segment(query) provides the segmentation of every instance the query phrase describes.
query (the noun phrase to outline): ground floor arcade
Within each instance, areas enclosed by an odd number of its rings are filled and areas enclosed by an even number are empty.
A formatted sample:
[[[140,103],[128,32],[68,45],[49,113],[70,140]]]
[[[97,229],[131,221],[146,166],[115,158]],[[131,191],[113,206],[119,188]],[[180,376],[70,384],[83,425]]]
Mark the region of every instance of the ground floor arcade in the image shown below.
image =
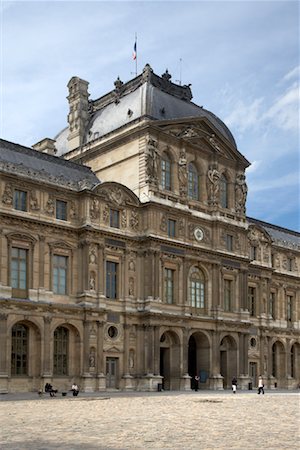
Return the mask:
[[[233,328],[225,324],[201,322],[195,323],[191,322],[168,324],[166,319],[157,322],[142,324],[122,318],[116,321],[111,314],[110,322],[97,320],[90,317],[83,320],[79,317],[68,318],[44,316],[34,317],[2,314],[0,320],[0,392],[30,391],[39,390],[48,382],[60,390],[67,390],[75,381],[83,391],[97,391],[113,389],[150,391],[162,388],[166,390],[188,390],[193,388],[193,377],[199,376],[199,389],[230,389],[232,377],[237,377],[239,389],[246,389],[257,384],[257,379],[260,374],[264,377],[265,385],[271,388],[293,388],[298,386],[300,381],[299,365],[300,359],[300,344],[291,336],[274,337],[266,333],[255,338],[256,344],[253,351],[253,341],[246,326],[236,324]]]

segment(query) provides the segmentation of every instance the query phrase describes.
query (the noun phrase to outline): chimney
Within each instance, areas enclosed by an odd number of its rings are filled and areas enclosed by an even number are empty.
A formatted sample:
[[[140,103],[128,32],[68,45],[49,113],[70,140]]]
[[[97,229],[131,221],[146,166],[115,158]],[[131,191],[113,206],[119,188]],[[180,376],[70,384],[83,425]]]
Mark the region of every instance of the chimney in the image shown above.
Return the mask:
[[[72,77],[67,85],[69,90],[69,95],[67,98],[69,102],[69,108],[68,121],[69,125],[68,146],[70,151],[82,145],[84,141],[84,139],[86,128],[89,118],[89,113],[88,109],[89,105],[88,98],[89,98],[88,87],[89,83],[87,81],[83,80],[78,77]]]
[[[44,139],[33,145],[32,144],[32,148],[38,151],[49,154],[55,156],[57,150],[55,146],[55,140],[48,138],[44,138]]]

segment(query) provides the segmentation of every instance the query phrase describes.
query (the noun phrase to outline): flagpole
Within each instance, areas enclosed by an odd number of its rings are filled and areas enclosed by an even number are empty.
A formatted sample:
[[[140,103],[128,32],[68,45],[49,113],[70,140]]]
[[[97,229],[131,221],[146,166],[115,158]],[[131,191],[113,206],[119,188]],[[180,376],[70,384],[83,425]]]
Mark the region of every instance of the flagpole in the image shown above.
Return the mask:
[[[136,77],[137,75],[137,62],[138,58],[137,53],[138,55],[137,46],[137,33],[135,33],[135,37],[136,51],[135,67]]]

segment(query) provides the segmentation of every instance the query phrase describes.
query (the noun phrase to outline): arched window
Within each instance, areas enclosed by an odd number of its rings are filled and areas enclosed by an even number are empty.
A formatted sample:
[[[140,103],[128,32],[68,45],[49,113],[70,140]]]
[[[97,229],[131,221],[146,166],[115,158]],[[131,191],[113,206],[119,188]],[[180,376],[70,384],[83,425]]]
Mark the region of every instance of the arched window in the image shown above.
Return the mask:
[[[166,153],[164,153],[161,160],[161,185],[163,189],[167,190],[171,190],[171,161],[169,157]]]
[[[190,163],[188,166],[188,197],[194,200],[199,200],[199,178],[197,170],[194,164]]]
[[[226,176],[223,174],[222,173],[220,180],[220,204],[222,208],[228,208],[228,184]]]
[[[11,375],[28,375],[28,329],[25,325],[19,324],[15,324],[12,329],[12,341],[11,364]]]
[[[189,297],[190,305],[194,308],[204,309],[205,307],[205,282],[203,273],[198,269],[197,268],[193,268],[190,274],[189,281]]]
[[[291,348],[290,357],[290,374],[293,379],[295,376],[295,349],[294,344]]]
[[[272,347],[272,376],[275,377],[276,377],[277,372],[276,361],[276,347],[275,342]]]
[[[67,328],[61,326],[57,327],[54,333],[54,343],[53,366],[53,371],[54,375],[68,375],[68,358],[69,336],[69,332]]]

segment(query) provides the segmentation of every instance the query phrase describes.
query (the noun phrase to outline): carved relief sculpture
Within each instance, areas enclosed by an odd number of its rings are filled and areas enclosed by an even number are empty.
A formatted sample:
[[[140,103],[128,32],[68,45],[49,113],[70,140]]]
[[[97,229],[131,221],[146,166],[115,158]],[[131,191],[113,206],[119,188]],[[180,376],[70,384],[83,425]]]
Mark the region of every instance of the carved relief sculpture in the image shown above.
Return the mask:
[[[137,211],[131,211],[130,223],[130,227],[134,230],[137,230],[139,224],[139,220],[138,213]]]
[[[126,211],[124,208],[121,213],[121,226],[122,228],[126,228],[127,224],[127,216]]]
[[[90,206],[90,217],[95,220],[99,218],[100,212],[100,207],[99,200],[95,198],[91,201]]]
[[[30,195],[29,204],[30,210],[38,210],[40,209],[36,195],[36,192],[34,191],[30,191]]]
[[[103,211],[103,222],[106,224],[108,224],[109,220],[109,209],[108,205],[105,205]]]
[[[247,186],[245,179],[245,175],[243,174],[237,174],[236,178],[235,189],[235,206],[237,213],[241,213],[244,214],[246,210],[245,207],[248,189]]]
[[[146,182],[151,183],[155,183],[153,184],[158,185],[158,163],[159,159],[157,147],[158,147],[157,141],[153,140],[154,139],[149,139],[147,149],[145,154],[146,176]]]
[[[96,291],[95,290],[96,285],[95,276],[95,272],[92,271],[90,274],[89,282],[89,286],[90,290]]]
[[[13,200],[13,189],[11,184],[9,183],[8,182],[5,186],[4,192],[2,198],[2,202],[8,206],[12,206]]]
[[[49,197],[46,204],[45,208],[45,212],[49,215],[54,215],[55,207],[55,205],[54,198],[50,196]]]
[[[218,204],[219,197],[220,181],[220,174],[218,170],[216,165],[212,165],[208,171],[207,175],[208,187],[208,198],[209,204],[214,205],[214,206]]]
[[[92,264],[97,264],[97,249],[96,244],[92,244],[90,247],[89,252],[89,263]]]
[[[130,277],[129,280],[129,285],[128,290],[129,296],[134,296],[134,281],[133,277]]]
[[[72,219],[76,218],[77,215],[76,210],[75,202],[73,201],[71,201],[70,204],[70,216]]]
[[[184,149],[182,149],[181,153],[180,151],[180,156],[178,164],[178,168],[179,186],[179,191],[181,196],[186,197],[187,193],[187,182],[188,178],[187,169],[187,165],[186,154]]]
[[[160,229],[164,232],[168,231],[167,230],[167,220],[166,215],[162,215],[160,226]]]

